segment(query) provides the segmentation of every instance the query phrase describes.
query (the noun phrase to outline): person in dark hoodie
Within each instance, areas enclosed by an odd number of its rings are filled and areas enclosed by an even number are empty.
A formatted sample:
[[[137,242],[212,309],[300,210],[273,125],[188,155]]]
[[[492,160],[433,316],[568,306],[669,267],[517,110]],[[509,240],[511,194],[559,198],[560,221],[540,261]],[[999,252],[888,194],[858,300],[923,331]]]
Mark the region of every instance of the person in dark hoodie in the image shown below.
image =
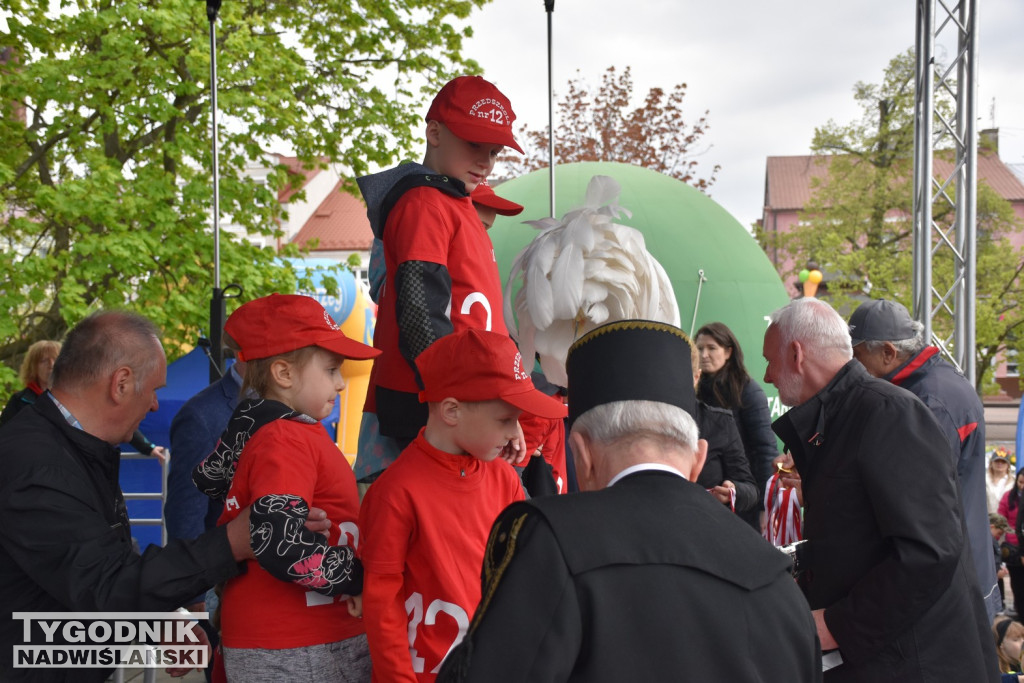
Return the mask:
[[[374,364],[364,412],[375,416],[380,434],[361,440],[357,475],[362,483],[370,483],[417,435],[426,422],[426,408],[417,399],[422,386],[415,364],[416,357],[438,338],[463,329],[478,329],[507,334],[501,312],[502,291],[492,245],[469,195],[488,178],[498,155],[508,146],[522,153],[510,128],[515,116],[508,99],[492,84],[478,76],[463,76],[448,82],[435,97],[426,116],[427,147],[422,164],[405,164],[384,172],[358,179],[375,237],[381,240],[385,266],[385,280],[377,293],[379,306],[373,344],[383,352]],[[518,459],[526,453],[521,445],[513,458]]]

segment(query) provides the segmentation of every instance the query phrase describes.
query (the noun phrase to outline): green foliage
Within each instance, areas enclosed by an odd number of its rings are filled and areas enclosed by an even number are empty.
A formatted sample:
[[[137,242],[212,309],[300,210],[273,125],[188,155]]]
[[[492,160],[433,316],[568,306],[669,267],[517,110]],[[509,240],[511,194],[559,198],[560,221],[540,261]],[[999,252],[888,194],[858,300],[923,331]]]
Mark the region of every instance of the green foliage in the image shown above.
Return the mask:
[[[913,131],[915,60],[911,50],[892,59],[881,85],[858,83],[853,92],[864,113],[861,119],[844,127],[832,121],[815,131],[812,149],[826,168],[823,180],[812,182],[812,199],[804,208],[799,225],[773,243],[765,232],[758,234],[763,246],[792,258],[797,270],[808,261],[816,261],[829,274],[829,293],[834,305],[841,309],[853,304],[853,296],[869,292],[871,297],[896,299],[912,309],[912,261]],[[1011,246],[1006,236],[1021,229],[1010,205],[981,181],[977,195],[976,356],[977,386],[995,388],[990,378],[998,354],[1017,347],[1023,322],[1021,269],[1024,254]],[[951,286],[954,268],[952,260],[935,258],[932,265],[933,288],[945,292]],[[933,220],[949,232],[954,218],[950,203],[938,202],[933,207]],[[951,336],[949,319],[933,318],[934,331],[944,339]],[[935,106],[948,110],[951,104],[940,97]],[[950,151],[939,149],[935,156],[952,158]]]
[[[206,325],[213,277],[209,27],[204,3],[193,0],[66,0],[56,3],[9,0],[5,14],[8,30],[0,34],[2,97],[0,104],[0,231],[1,307],[10,314],[0,319],[0,359],[13,368],[28,345],[39,339],[57,339],[80,318],[101,307],[122,307],[142,311],[162,328],[172,357],[177,344],[188,345]],[[280,165],[264,185],[245,177],[245,165],[266,163],[266,154],[286,140],[309,168],[327,158],[352,177],[412,153],[426,97],[452,76],[479,70],[476,64],[461,57],[462,39],[469,31],[453,28],[452,18],[464,18],[488,0],[327,0],[287,3],[260,0],[223,2],[217,29],[221,216],[253,234],[276,235],[280,208],[275,192],[295,179]],[[222,283],[241,283],[247,298],[295,289],[295,273],[274,263],[278,253],[221,232]],[[9,374],[0,372],[0,386],[12,386]]]

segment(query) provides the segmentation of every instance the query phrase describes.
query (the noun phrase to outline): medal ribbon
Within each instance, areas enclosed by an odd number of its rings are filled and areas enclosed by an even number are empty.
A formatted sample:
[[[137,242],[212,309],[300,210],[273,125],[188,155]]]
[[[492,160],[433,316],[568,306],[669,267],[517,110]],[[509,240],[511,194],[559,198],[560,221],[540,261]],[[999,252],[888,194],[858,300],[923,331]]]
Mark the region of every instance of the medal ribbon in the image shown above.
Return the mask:
[[[764,504],[767,518],[763,536],[775,546],[784,546],[802,539],[802,534],[799,502],[794,488],[785,488],[780,481],[783,471],[780,465],[778,471],[772,476],[766,489]]]
[[[735,513],[736,491],[734,488],[729,488],[730,497],[730,501],[729,505],[732,512]],[[709,493],[713,493],[713,489],[706,489]]]

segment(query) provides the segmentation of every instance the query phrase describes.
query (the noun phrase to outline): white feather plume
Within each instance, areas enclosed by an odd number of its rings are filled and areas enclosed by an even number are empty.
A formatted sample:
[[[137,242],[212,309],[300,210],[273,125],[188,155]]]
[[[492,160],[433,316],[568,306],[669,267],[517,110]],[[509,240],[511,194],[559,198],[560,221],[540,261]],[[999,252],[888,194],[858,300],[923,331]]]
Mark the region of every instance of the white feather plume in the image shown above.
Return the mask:
[[[606,322],[632,318],[643,318],[679,325],[679,311],[671,284],[663,268],[646,249],[644,237],[638,230],[615,222],[620,216],[631,216],[630,212],[617,204],[621,186],[612,177],[596,175],[588,183],[584,206],[570,211],[559,220],[548,218],[527,222],[539,230],[538,235],[516,257],[506,284],[504,312],[506,324],[518,341],[524,359],[539,353],[542,368],[549,381],[566,387],[565,361],[569,347],[580,336]],[[523,283],[513,301],[512,292],[517,281]]]

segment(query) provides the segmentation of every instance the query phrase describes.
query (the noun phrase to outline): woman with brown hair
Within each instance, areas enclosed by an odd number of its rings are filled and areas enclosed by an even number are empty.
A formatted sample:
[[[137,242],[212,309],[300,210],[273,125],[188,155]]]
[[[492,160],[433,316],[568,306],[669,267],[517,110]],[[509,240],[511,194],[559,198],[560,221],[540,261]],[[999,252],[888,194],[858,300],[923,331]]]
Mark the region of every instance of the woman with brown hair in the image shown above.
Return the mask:
[[[697,398],[708,405],[731,410],[738,426],[746,457],[758,487],[759,495],[763,496],[765,484],[772,474],[772,461],[778,454],[776,438],[771,429],[771,420],[765,393],[758,383],[752,380],[744,365],[742,350],[733,332],[722,322],[712,322],[701,327],[696,333],[695,342],[699,355],[701,375],[697,387]],[[752,511],[743,516],[755,529],[760,530],[760,513],[763,509],[763,503],[755,506]]]
[[[54,341],[39,341],[32,344],[23,358],[19,373],[19,377],[25,388],[17,392],[11,397],[0,415],[0,425],[4,424],[12,418],[23,408],[34,403],[37,397],[49,388],[51,375],[54,363],[61,349],[61,343]]]

